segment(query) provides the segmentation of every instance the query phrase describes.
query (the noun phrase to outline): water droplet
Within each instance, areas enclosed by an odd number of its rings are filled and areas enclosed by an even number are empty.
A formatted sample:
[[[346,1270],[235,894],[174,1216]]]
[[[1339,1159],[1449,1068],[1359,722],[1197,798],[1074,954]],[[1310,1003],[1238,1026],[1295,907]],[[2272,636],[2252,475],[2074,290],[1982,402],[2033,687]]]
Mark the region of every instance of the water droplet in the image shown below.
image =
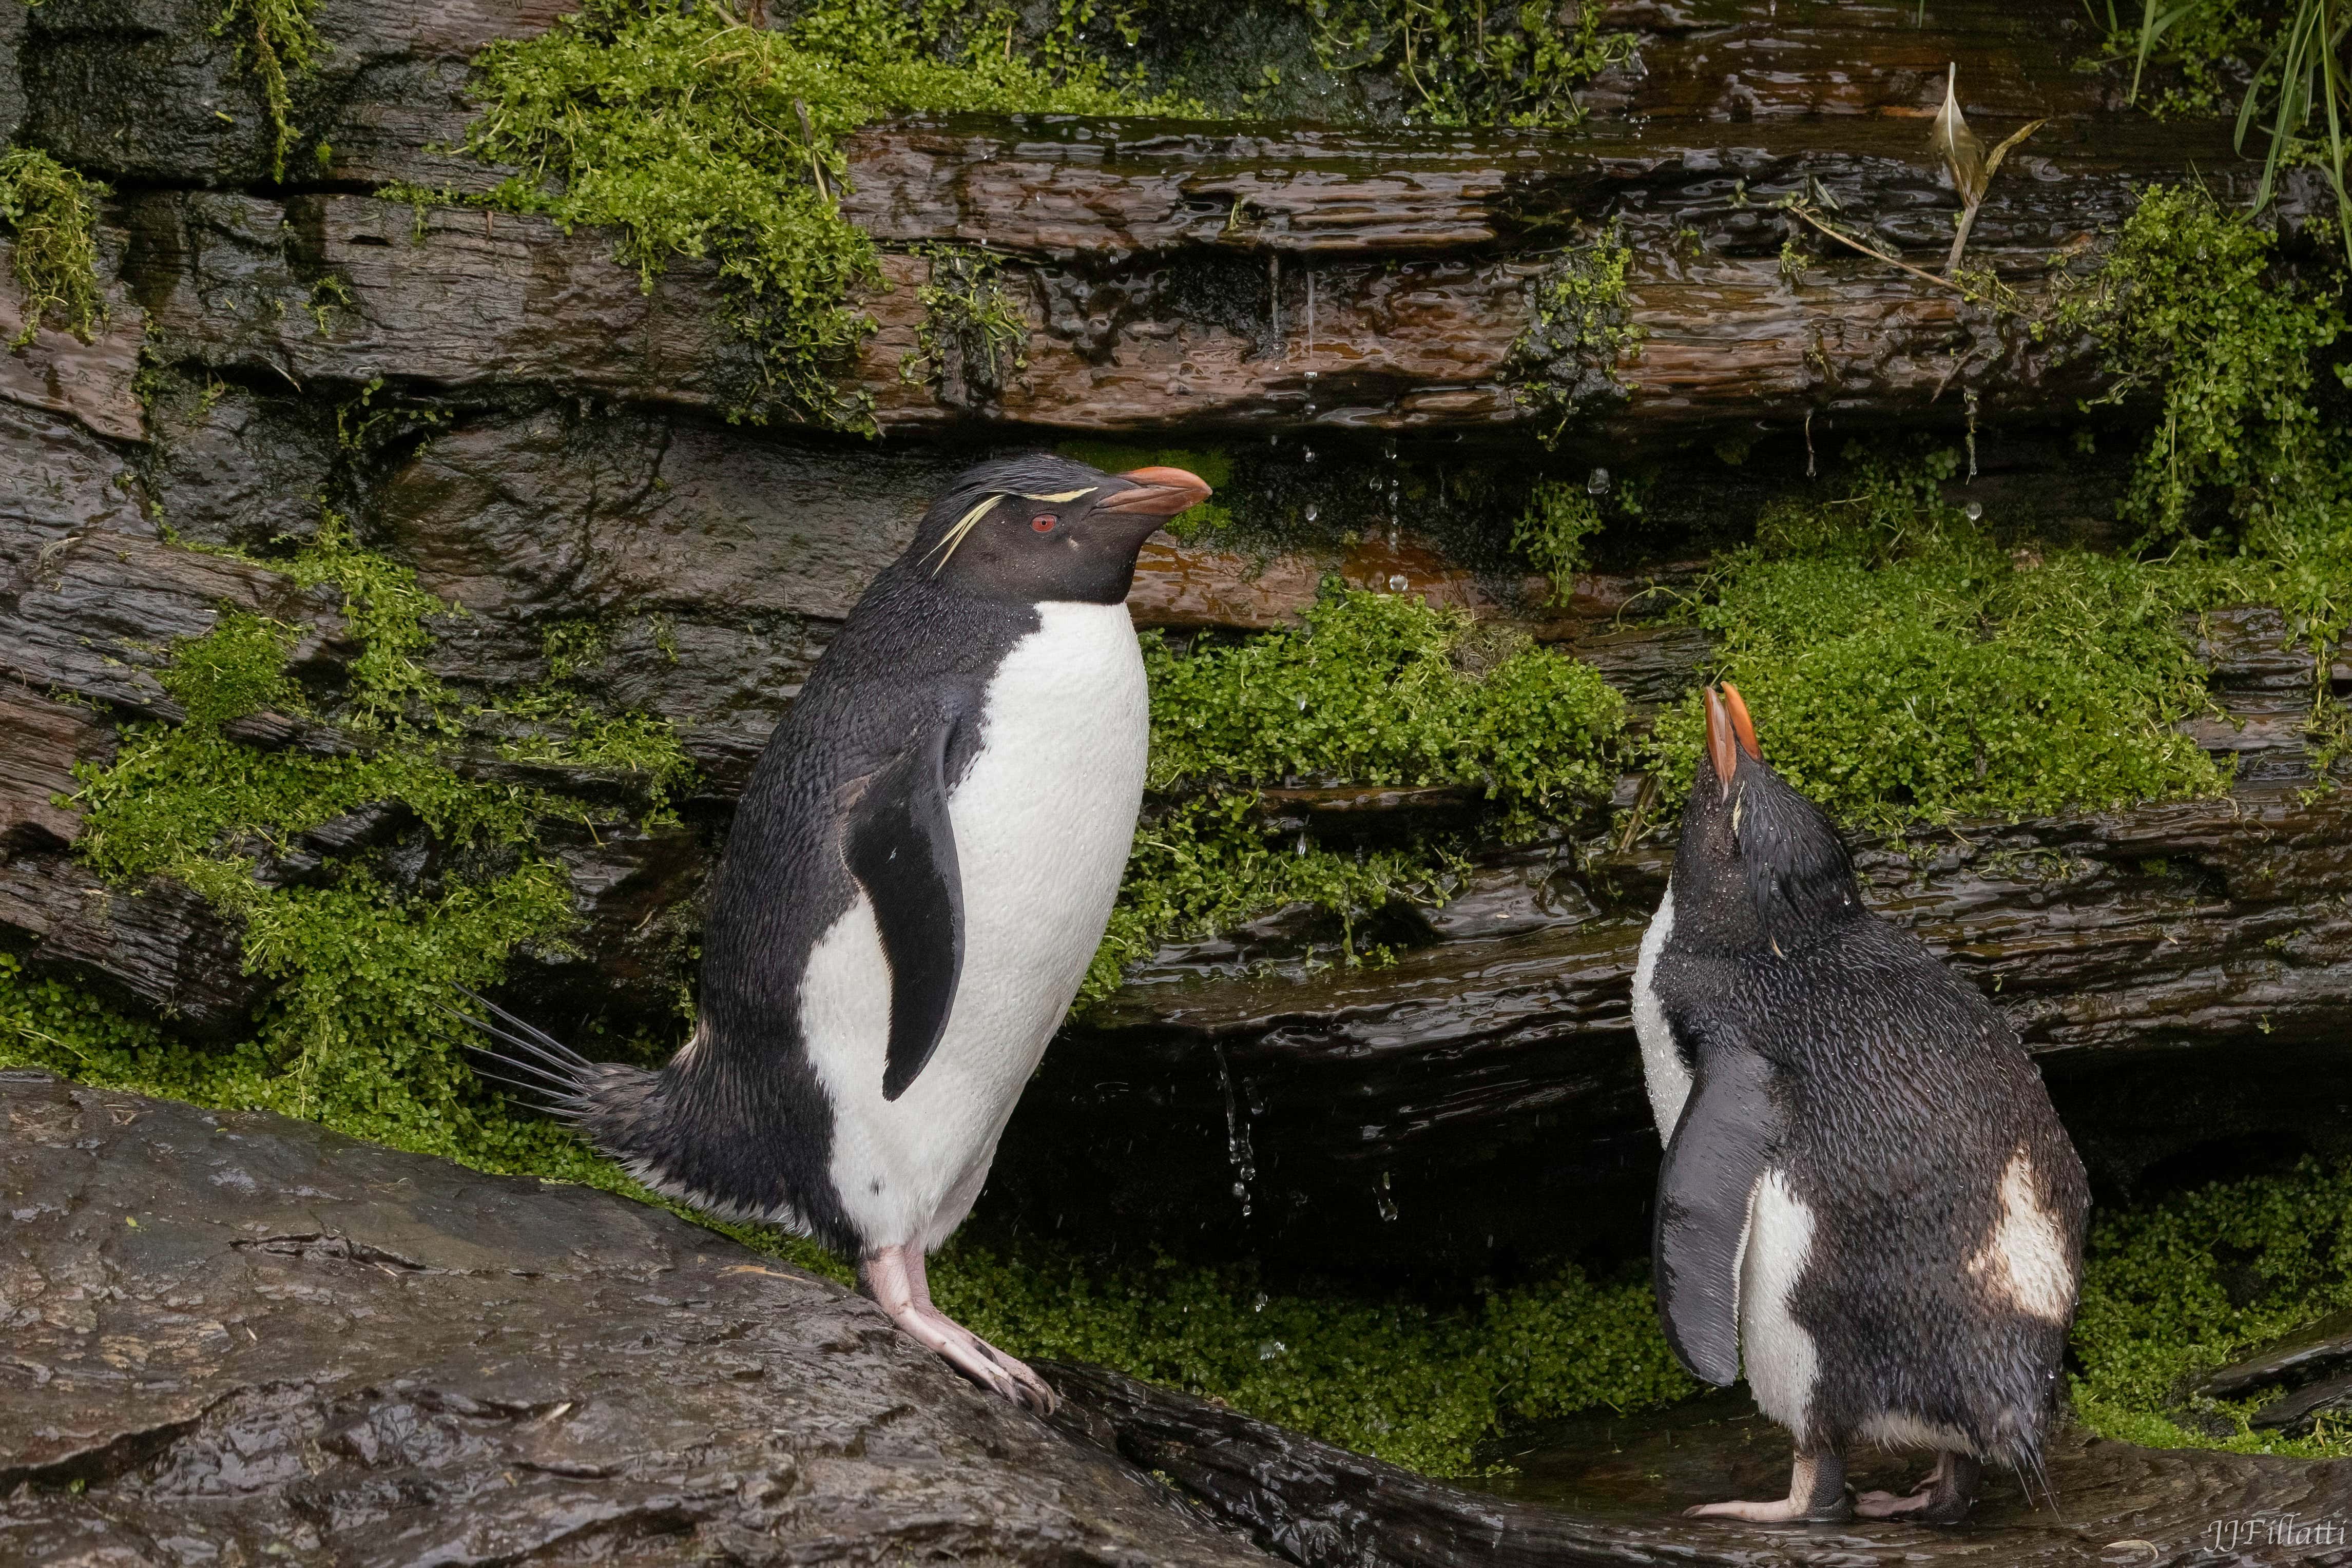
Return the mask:
[[[1307,853],[1308,843],[1307,835],[1302,831],[1297,835],[1294,846],[1294,856],[1302,858]]]
[[[1317,460],[1317,454],[1313,448],[1309,447],[1304,450],[1303,461],[1311,464]]]
[[[1269,1301],[1270,1298],[1265,1291],[1258,1291],[1255,1296],[1253,1304],[1253,1312],[1262,1312]]]
[[[1316,521],[1319,516],[1319,506],[1310,503],[1304,508],[1304,518],[1310,523]]]
[[[1284,1343],[1277,1340],[1268,1340],[1259,1343],[1257,1347],[1257,1356],[1262,1361],[1269,1361],[1287,1354],[1287,1347]]]
[[[1304,372],[1305,380],[1313,381],[1318,379],[1318,372],[1310,370]]]
[[[1408,587],[1408,580],[1403,574],[1391,574],[1388,580],[1389,589],[1394,592],[1402,592]]]
[[[1586,486],[1588,494],[1596,497],[1608,494],[1612,481],[1609,471],[1605,466],[1595,466],[1590,473]]]
[[[1385,459],[1392,462],[1396,460],[1398,452],[1398,444],[1392,438],[1384,442],[1382,449],[1382,455]]]
[[[1393,1223],[1399,1219],[1399,1210],[1393,1197],[1384,1193],[1376,1200],[1376,1207],[1380,1218],[1384,1222]]]
[[[1970,501],[1964,508],[1965,514],[1971,522],[1981,518],[1983,512],[1983,508],[1980,503]]]
[[[1307,698],[1302,695],[1296,699],[1297,711],[1304,712],[1307,706]]]

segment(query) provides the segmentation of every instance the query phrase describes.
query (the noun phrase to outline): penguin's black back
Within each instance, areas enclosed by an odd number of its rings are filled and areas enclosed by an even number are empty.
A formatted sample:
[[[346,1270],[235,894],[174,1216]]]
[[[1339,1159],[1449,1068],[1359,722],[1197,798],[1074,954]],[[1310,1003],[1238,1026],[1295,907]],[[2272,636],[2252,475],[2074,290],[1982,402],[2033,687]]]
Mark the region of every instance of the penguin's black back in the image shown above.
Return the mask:
[[[2077,1281],[2088,1191],[2084,1171],[2032,1062],[2004,1016],[1926,952],[1914,936],[1865,911],[1839,937],[1790,955],[1660,962],[1659,988],[1676,1006],[1739,1018],[1746,1040],[1774,1067],[1780,1143],[1775,1166],[1812,1217],[1811,1249],[1789,1310],[1821,1348],[1810,1413],[1822,1439],[1849,1439],[1889,1410],[1969,1436],[1980,1453],[2034,1468],[2071,1322],[2021,1312],[1965,1261],[1990,1240],[2003,1219],[2003,1185],[2012,1161],[2022,1153]]]

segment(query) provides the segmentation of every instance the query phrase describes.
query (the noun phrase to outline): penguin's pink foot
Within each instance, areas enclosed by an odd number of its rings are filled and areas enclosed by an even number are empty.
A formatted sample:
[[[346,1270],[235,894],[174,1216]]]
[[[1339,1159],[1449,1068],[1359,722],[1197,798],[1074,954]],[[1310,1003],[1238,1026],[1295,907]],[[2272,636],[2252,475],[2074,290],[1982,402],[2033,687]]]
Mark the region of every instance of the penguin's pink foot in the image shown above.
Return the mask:
[[[1782,1499],[1758,1501],[1738,1500],[1694,1506],[1685,1511],[1687,1517],[1731,1519],[1748,1522],[1841,1522],[1850,1519],[1853,1511],[1844,1490],[1844,1466],[1842,1455],[1831,1451],[1814,1454],[1800,1453],[1792,1466],[1790,1494]]]
[[[877,1302],[901,1331],[975,1382],[1003,1398],[1044,1415],[1050,1414],[1059,1402],[1050,1388],[1024,1363],[1000,1350],[938,1310],[929,1299],[923,1256],[919,1249],[896,1246],[880,1249],[859,1260],[858,1277],[862,1292]]]
[[[1969,1456],[1948,1451],[1940,1454],[1935,1467],[1912,1492],[1900,1496],[1882,1490],[1862,1493],[1855,1500],[1855,1511],[1865,1518],[1914,1518],[1922,1522],[1956,1523],[1964,1520],[1974,1500],[1981,1474],[1981,1462]]]

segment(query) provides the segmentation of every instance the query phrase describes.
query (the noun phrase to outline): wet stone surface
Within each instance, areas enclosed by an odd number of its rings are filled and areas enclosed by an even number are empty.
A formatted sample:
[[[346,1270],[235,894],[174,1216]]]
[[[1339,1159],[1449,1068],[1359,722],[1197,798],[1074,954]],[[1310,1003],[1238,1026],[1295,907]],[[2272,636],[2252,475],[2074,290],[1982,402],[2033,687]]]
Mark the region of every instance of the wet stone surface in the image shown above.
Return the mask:
[[[279,1561],[355,1563],[901,1563],[911,1560],[1114,1568],[1265,1562],[1258,1552],[1202,1521],[1164,1486],[963,1383],[856,1296],[654,1209],[589,1190],[480,1175],[266,1114],[220,1114],[19,1072],[0,1075],[0,1562],[168,1564]]]
[[[2084,1565],[2340,1564],[2351,1561],[2352,1460],[2305,1461],[2188,1450],[2150,1450],[2062,1429],[2051,1445],[2048,1479],[2056,1501],[2029,1504],[2014,1477],[1994,1476],[1968,1525],[1940,1530],[1867,1521],[1843,1526],[1757,1526],[1680,1517],[1692,1502],[1786,1495],[1790,1451],[1786,1437],[1735,1391],[1643,1416],[1580,1417],[1499,1446],[1491,1458],[1517,1473],[1450,1484],[1428,1480],[1202,1401],[1087,1367],[1041,1368],[1071,1402],[1059,1424],[1166,1476],[1210,1511],[1300,1568],[1402,1568],[1634,1563],[1718,1568],[1968,1564],[1969,1568],[2081,1568]],[[1856,1454],[1853,1475],[1858,1485],[1906,1490],[1925,1467],[1891,1455]]]

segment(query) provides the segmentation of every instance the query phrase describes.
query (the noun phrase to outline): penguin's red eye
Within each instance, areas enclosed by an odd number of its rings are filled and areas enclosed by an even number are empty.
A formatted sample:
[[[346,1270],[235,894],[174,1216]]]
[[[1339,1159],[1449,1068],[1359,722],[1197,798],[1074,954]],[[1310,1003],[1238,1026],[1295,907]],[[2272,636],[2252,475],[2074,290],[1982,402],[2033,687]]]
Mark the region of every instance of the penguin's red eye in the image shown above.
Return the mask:
[[[1042,534],[1051,532],[1057,525],[1057,518],[1055,515],[1045,514],[1033,517],[1031,526],[1034,531]]]

